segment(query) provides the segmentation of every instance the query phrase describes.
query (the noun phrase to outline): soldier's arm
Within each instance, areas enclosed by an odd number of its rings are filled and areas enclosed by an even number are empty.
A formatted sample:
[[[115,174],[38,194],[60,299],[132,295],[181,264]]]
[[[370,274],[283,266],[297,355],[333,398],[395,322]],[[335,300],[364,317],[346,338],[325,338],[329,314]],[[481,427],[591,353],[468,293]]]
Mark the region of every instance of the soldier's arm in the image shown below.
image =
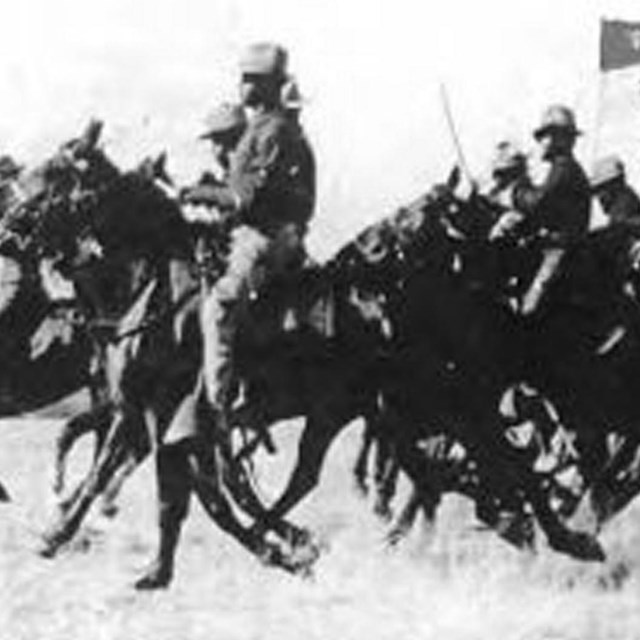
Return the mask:
[[[255,201],[268,186],[271,181],[279,159],[281,146],[279,131],[274,128],[267,131],[260,135],[240,143],[232,163],[228,182],[225,186],[202,185],[198,190],[199,203],[215,206],[230,215],[241,216],[246,212],[250,210]]]
[[[552,166],[544,182],[538,186],[533,185],[530,181],[523,181],[516,185],[514,189],[513,198],[514,208],[528,215],[535,215],[545,208],[549,198],[553,198],[561,187],[570,177],[568,174],[569,168],[563,164],[558,163]]]

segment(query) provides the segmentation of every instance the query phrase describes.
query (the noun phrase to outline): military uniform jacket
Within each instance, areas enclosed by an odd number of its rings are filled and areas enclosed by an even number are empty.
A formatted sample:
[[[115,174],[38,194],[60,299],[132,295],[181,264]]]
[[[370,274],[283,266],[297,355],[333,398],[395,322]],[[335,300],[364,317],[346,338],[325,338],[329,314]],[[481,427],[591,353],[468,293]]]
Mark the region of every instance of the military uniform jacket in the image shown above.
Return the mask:
[[[258,114],[251,120],[231,159],[226,187],[216,189],[215,201],[217,205],[238,217],[239,221],[255,228],[268,235],[273,235],[285,224],[294,223],[305,227],[312,215],[315,202],[315,165],[312,152],[306,139],[300,128],[290,121],[278,109],[267,113]]]
[[[574,239],[586,233],[589,227],[591,194],[588,180],[581,166],[571,155],[561,155],[552,159],[550,169],[544,182],[539,186],[534,186],[527,180],[516,186],[513,197],[515,208],[526,215],[526,226],[546,231],[552,241],[563,243]]]
[[[611,224],[628,226],[640,231],[640,199],[636,193],[632,188],[625,184],[616,195],[607,212],[606,212],[610,220]]]

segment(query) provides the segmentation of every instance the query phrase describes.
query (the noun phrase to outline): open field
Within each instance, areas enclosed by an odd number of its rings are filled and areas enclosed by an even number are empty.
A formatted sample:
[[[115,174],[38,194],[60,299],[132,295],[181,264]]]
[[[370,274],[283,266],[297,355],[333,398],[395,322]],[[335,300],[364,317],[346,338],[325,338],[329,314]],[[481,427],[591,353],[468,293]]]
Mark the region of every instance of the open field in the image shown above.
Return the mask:
[[[94,514],[76,542],[53,562],[41,559],[32,552],[52,501],[49,490],[53,441],[61,421],[42,417],[0,422],[0,475],[15,501],[0,508],[0,640],[273,640],[412,640],[416,639],[577,640],[640,639],[640,504],[636,503],[607,530],[603,538],[611,559],[603,566],[584,566],[543,550],[535,557],[517,554],[489,532],[476,530],[469,503],[454,497],[446,501],[436,531],[429,535],[419,526],[402,548],[389,552],[382,544],[384,528],[371,513],[370,506],[355,494],[350,472],[360,428],[354,426],[334,444],[318,491],[295,513],[295,519],[312,527],[328,545],[312,579],[303,580],[263,566],[210,524],[195,502],[183,539],[172,589],[147,595],[134,592],[130,584],[152,556],[156,539],[153,470],[148,463],[126,485],[118,517],[112,522]],[[274,461],[265,461],[257,471],[270,492],[283,478],[283,461],[290,458],[296,428],[282,427],[280,452]],[[85,445],[75,457],[76,474],[89,450]]]

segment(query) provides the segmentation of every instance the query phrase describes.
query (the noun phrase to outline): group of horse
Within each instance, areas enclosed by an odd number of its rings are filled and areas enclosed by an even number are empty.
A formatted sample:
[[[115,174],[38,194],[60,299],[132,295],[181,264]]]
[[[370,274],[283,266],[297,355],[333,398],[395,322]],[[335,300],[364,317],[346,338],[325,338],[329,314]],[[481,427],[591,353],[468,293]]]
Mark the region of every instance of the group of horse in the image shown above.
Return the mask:
[[[79,137],[63,145],[52,157],[21,177],[20,197],[0,219],[0,342],[5,364],[0,381],[2,413],[9,415],[42,405],[88,385],[91,391],[91,408],[66,422],[57,444],[55,490],[64,494],[57,515],[43,533],[42,555],[51,557],[74,536],[98,496],[113,496],[129,473],[146,457],[155,456],[159,498],[160,541],[158,557],[137,585],[146,589],[169,584],[181,526],[193,492],[213,521],[264,562],[295,572],[308,571],[320,552],[311,532],[287,519],[292,509],[316,486],[327,450],[337,435],[357,418],[365,421],[365,442],[355,470],[359,487],[367,487],[370,447],[376,446],[377,511],[386,515],[400,470],[410,479],[414,492],[389,538],[395,542],[404,534],[419,511],[432,523],[444,492],[460,492],[474,501],[478,518],[518,547],[533,547],[537,523],[553,549],[587,561],[606,557],[597,537],[601,526],[630,502],[640,489],[640,273],[637,261],[639,240],[630,229],[609,227],[592,232],[572,246],[537,315],[526,319],[517,313],[517,302],[539,264],[541,245],[537,237],[488,239],[495,212],[478,196],[463,200],[455,197],[455,174],[413,203],[365,229],[323,265],[307,264],[300,272],[274,275],[250,298],[235,342],[234,371],[236,399],[224,421],[211,409],[203,392],[199,303],[224,265],[226,230],[218,225],[188,224],[162,159],[143,162],[137,170],[121,173],[100,148],[100,123],[93,122]],[[276,456],[271,428],[291,418],[304,418],[297,458],[285,490],[272,504],[265,505],[252,468],[253,455],[262,446]],[[92,467],[78,485],[65,492],[65,458],[75,439],[89,431],[97,436]],[[58,277],[74,285],[60,298],[50,283]],[[185,424],[197,424],[194,437],[179,439]]]

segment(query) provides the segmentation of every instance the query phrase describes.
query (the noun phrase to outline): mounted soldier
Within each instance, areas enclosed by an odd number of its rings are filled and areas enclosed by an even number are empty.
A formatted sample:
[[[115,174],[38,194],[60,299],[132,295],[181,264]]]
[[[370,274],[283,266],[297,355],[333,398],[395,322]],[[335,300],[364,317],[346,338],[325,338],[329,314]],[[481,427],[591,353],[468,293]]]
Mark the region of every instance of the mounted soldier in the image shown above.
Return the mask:
[[[626,172],[624,164],[618,156],[611,155],[599,159],[594,165],[590,181],[591,187],[594,195],[598,200],[608,220],[610,225],[623,226],[640,232],[640,198],[626,180]]]
[[[496,210],[497,219],[489,233],[489,238],[495,240],[511,233],[523,220],[522,214],[514,210],[512,204],[513,190],[517,182],[521,180],[526,173],[527,166],[525,155],[516,144],[507,139],[497,143],[491,165],[491,181],[480,195],[487,201],[492,208]]]
[[[210,112],[205,119],[205,131],[200,135],[200,140],[207,140],[211,143],[214,159],[218,166],[219,174],[217,180],[221,185],[228,178],[231,161],[231,155],[236,148],[247,126],[247,119],[243,107],[238,104],[223,102]],[[211,174],[205,174],[200,182],[205,183],[210,182]]]
[[[524,226],[534,231],[543,241],[543,257],[531,284],[522,301],[521,312],[524,316],[529,316],[537,310],[549,284],[557,273],[567,247],[587,232],[589,224],[591,192],[589,182],[584,171],[573,155],[576,139],[580,134],[572,111],[563,105],[552,105],[544,112],[541,124],[534,132],[534,137],[541,147],[542,159],[549,164],[547,176],[540,185],[534,185],[530,179],[523,180],[513,189],[512,207],[525,215]]]
[[[231,236],[231,247],[226,271],[214,286],[203,305],[202,320],[204,343],[204,378],[209,401],[218,415],[223,417],[231,399],[232,351],[237,326],[247,301],[263,283],[256,282],[259,272],[264,279],[301,264],[303,252],[303,239],[314,208],[314,169],[306,140],[299,129],[285,116],[281,101],[281,90],[287,79],[287,52],[280,46],[268,42],[250,46],[241,59],[241,93],[243,104],[251,113],[247,127],[231,159],[228,178],[224,185],[202,185],[185,195],[186,202],[205,205],[218,212],[223,220],[234,226]]]

